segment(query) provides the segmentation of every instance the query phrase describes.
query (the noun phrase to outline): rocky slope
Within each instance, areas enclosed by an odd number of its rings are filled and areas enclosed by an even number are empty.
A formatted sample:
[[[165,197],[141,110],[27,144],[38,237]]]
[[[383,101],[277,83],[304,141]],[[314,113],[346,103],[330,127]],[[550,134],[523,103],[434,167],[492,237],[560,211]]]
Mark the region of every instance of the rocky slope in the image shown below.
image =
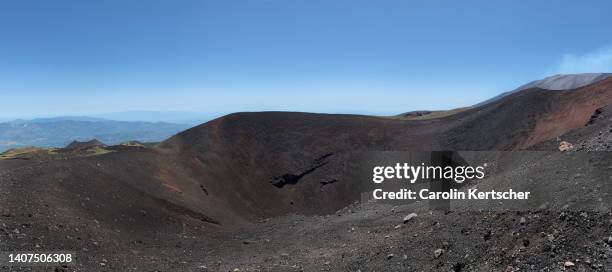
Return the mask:
[[[31,160],[25,157],[0,160],[0,251],[69,249],[79,252],[78,270],[149,270],[224,271],[238,269],[242,271],[385,270],[520,270],[609,269],[610,248],[605,237],[610,234],[610,189],[604,185],[612,165],[608,153],[559,152],[555,142],[558,137],[577,143],[583,138],[586,146],[607,124],[607,113],[612,100],[612,78],[597,83],[573,90],[555,91],[533,88],[514,93],[492,103],[439,118],[416,120],[364,116],[274,112],[232,114],[182,132],[153,148],[138,146],[108,147],[112,152],[51,160]],[[516,151],[528,149],[545,150],[517,156],[481,155],[499,168],[481,183],[465,185],[486,188],[518,188],[541,192],[540,202],[521,205],[488,203],[457,204],[455,213],[432,212],[426,203],[403,202],[397,209],[383,203],[360,202],[372,181],[353,169],[362,169],[384,151]],[[411,224],[403,224],[400,219],[411,211],[419,215]],[[607,144],[608,137],[595,138]]]

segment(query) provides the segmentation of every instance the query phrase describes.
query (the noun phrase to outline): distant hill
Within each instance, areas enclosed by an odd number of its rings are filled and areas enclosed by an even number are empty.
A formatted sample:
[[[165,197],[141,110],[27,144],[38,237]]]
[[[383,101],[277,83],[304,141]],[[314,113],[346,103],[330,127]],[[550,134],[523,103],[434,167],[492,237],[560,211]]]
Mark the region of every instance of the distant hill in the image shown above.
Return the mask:
[[[513,93],[532,88],[538,88],[550,90],[566,90],[575,89],[604,80],[612,76],[612,73],[582,73],[580,74],[560,74],[547,77],[543,79],[532,81],[517,88],[511,91],[505,92],[499,95],[475,105],[473,107],[481,106],[498,100],[501,98]]]
[[[134,122],[107,120],[106,119],[85,117],[59,117],[55,118],[47,118],[28,120],[17,120],[0,123],[0,152],[13,148],[28,146],[47,147],[63,147],[74,141],[84,141],[93,139],[97,139],[107,144],[116,144],[133,140],[144,142],[157,142],[165,139],[177,133],[190,127],[189,125],[158,122]]]
[[[93,139],[89,141],[76,141],[76,140],[72,142],[65,147],[65,149],[83,149],[95,147],[105,147],[106,145],[96,139]]]

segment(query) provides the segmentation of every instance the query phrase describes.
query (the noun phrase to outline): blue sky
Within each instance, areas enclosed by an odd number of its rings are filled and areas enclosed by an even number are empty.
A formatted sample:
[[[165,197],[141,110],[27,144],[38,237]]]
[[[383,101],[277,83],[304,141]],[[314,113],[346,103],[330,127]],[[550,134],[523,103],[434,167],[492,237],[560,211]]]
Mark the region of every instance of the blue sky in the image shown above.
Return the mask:
[[[92,114],[137,110],[225,113],[240,111],[283,110],[340,113],[391,114],[420,109],[443,109],[471,105],[535,79],[558,73],[612,71],[612,1],[499,1],[423,1],[243,0],[198,1],[142,0],[66,1],[0,0],[0,95],[2,102],[0,117],[49,115]]]

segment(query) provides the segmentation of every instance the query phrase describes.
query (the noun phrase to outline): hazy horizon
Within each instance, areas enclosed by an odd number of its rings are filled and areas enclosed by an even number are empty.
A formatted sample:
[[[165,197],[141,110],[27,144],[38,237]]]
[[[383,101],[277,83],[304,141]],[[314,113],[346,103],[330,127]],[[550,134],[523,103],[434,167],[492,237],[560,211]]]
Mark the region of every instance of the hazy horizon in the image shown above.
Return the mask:
[[[231,113],[242,112],[275,111],[298,112],[305,112],[331,114],[357,114],[386,116],[399,114],[410,111],[429,110],[448,110],[476,105],[506,92],[510,90],[504,90],[482,100],[476,101],[477,103],[446,108],[442,107],[422,108],[405,109],[398,112],[391,112],[383,110],[376,111],[359,109],[349,110],[314,111],[289,109],[240,110],[234,111],[221,111],[213,112],[209,111],[181,110],[147,110],[131,109],[119,111],[113,111],[96,113],[80,112],[39,113],[34,113],[18,115],[0,115],[0,122],[19,120],[27,120],[51,118],[70,118],[85,117],[98,118],[110,120],[123,121],[165,122],[172,123],[190,124],[192,125],[208,121]],[[538,80],[543,78],[537,78],[532,81]]]

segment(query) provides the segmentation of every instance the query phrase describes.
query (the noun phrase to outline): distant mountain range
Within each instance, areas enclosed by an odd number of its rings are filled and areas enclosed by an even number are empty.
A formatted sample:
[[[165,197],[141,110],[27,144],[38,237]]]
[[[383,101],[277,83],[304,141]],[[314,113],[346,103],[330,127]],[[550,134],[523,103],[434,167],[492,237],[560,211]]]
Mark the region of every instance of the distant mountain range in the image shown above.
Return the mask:
[[[63,147],[75,140],[85,141],[86,140],[96,139],[106,144],[116,144],[133,140],[144,142],[157,142],[165,139],[177,133],[190,127],[190,125],[159,122],[137,122],[119,121],[88,117],[56,117],[54,118],[44,118],[29,120],[17,120],[0,123],[0,152],[13,148],[28,146],[47,147]]]
[[[220,116],[227,114],[222,112],[207,112],[185,111],[141,111],[125,111],[102,114],[92,115],[92,117],[100,118],[119,121],[124,121],[163,122],[181,124],[188,124],[194,126],[208,121]]]
[[[0,122],[9,122],[17,119],[26,120],[41,119],[45,120],[50,119],[54,119],[79,120],[83,121],[108,120],[134,122],[161,122],[179,124],[188,124],[194,126],[224,115],[229,112],[209,112],[187,111],[161,111],[139,110],[132,110],[130,111],[122,111],[106,113],[90,114],[73,114],[61,115],[57,117],[53,115],[32,115],[10,116],[0,116]]]

